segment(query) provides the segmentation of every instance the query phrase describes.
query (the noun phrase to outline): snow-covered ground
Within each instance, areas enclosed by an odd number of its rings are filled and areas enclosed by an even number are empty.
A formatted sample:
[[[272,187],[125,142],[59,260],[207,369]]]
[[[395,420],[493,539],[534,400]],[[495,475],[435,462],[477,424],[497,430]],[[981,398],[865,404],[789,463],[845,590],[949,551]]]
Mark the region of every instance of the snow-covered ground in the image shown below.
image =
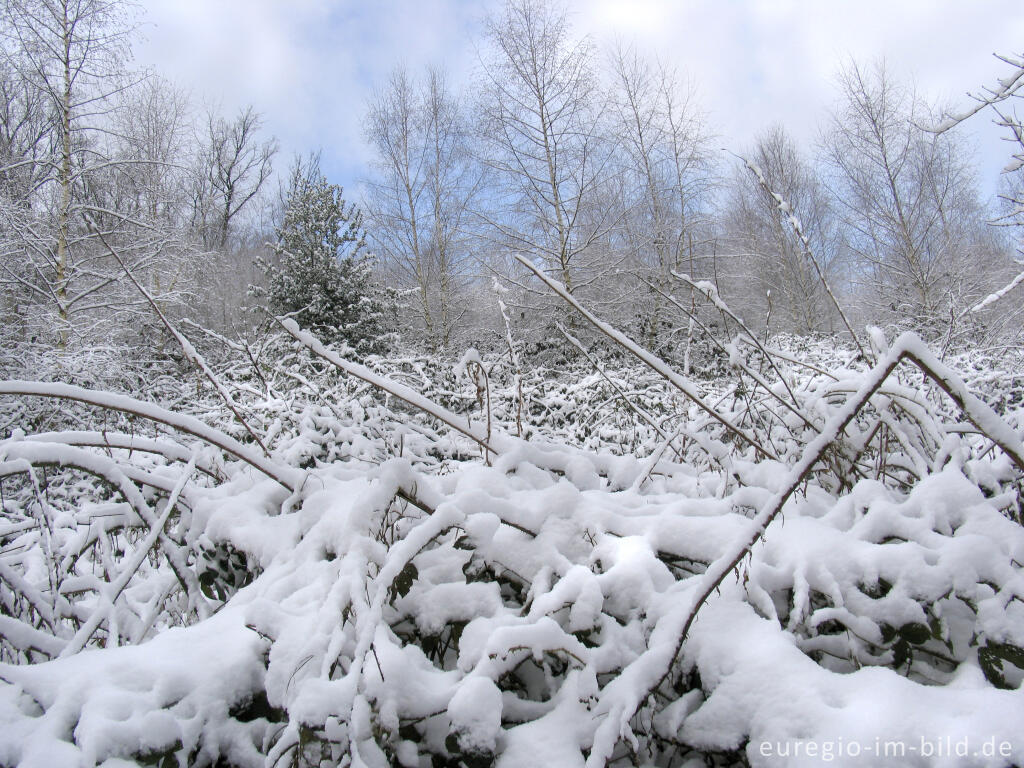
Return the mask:
[[[709,353],[694,369],[729,373],[685,380],[685,388],[619,359],[514,368],[509,357],[469,354],[457,365],[421,358],[379,360],[345,374],[283,339],[261,371],[231,359],[213,367],[269,451],[265,456],[205,384],[164,376],[119,387],[133,397],[104,395],[83,371],[54,370],[39,378],[87,385],[5,382],[0,410],[9,437],[0,442],[0,766],[238,765],[466,766],[929,765],[1002,766],[1024,763],[1024,529],[1021,525],[1019,383],[1011,363],[962,357],[943,365],[912,338],[888,345],[876,334],[872,361],[829,340],[776,339],[770,357],[737,340],[723,357]],[[933,382],[909,358],[929,366]]]

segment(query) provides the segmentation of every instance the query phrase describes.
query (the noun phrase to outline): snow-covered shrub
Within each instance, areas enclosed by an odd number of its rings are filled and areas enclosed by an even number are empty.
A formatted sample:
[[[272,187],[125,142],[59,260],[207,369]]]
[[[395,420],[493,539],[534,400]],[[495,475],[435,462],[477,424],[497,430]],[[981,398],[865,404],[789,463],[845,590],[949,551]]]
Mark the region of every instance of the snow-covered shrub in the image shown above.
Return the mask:
[[[801,764],[781,743],[934,743],[947,736],[1007,745],[1017,762],[1024,754],[1019,689],[1024,673],[1024,529],[1019,525],[1022,448],[1018,433],[914,340],[876,341],[871,360],[824,343],[813,351],[729,341],[731,381],[675,381],[594,357],[555,377],[479,355],[491,403],[444,361],[367,359],[358,367],[286,324],[297,343],[278,340],[272,354],[243,356],[217,367],[221,382],[269,450],[265,456],[204,383],[183,415],[141,401],[41,384],[0,384],[10,414],[39,395],[81,398],[138,413],[136,433],[90,431],[13,432],[0,445],[4,513],[0,527],[0,765],[116,765],[119,760],[205,765],[534,766]],[[525,439],[513,437],[519,386],[527,403]],[[906,756],[886,753],[866,765],[905,765]],[[991,378],[986,401],[998,402],[999,379]]]

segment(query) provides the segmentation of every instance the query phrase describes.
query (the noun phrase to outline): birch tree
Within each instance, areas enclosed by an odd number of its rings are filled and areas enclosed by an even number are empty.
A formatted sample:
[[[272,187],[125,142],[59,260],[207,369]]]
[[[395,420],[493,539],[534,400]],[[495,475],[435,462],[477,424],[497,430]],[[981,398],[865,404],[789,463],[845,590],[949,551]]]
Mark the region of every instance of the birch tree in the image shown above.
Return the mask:
[[[619,46],[610,55],[612,82],[611,113],[622,176],[623,200],[627,207],[622,220],[627,249],[635,258],[642,277],[654,288],[639,290],[640,319],[649,349],[671,345],[671,329],[679,315],[666,304],[662,295],[673,291],[672,271],[697,272],[701,266],[694,262],[694,249],[706,235],[714,170],[706,127],[691,89],[684,87],[675,72],[643,58],[635,49]]]
[[[78,317],[86,318],[107,305],[104,293],[118,278],[100,256],[84,220],[89,209],[85,193],[94,176],[108,167],[111,159],[103,152],[104,127],[113,107],[113,98],[133,84],[122,66],[132,26],[123,3],[109,0],[13,0],[6,4],[4,17],[5,53],[9,70],[16,71],[27,102],[36,102],[48,117],[45,151],[42,143],[34,143],[34,155],[24,161],[31,166],[32,210],[8,211],[8,229],[17,233],[16,252],[4,260],[4,279],[31,297],[32,304],[45,311],[47,331],[55,331],[64,345]]]
[[[777,200],[745,167],[737,168],[726,203],[725,226],[740,289],[732,288],[734,295],[739,291],[748,323],[754,326],[763,325],[770,312],[772,329],[804,334],[834,329],[834,312],[816,267],[809,260],[813,258],[830,284],[836,284],[841,272],[845,246],[827,192],[810,160],[801,154],[796,144],[781,126],[774,126],[759,136],[746,158],[760,169],[771,191],[785,200],[790,212],[798,218],[809,241],[809,248],[798,241]]]
[[[387,86],[369,105],[363,132],[375,155],[373,178],[368,182],[367,207],[370,226],[370,236],[397,284],[414,292],[413,305],[419,332],[432,349],[447,349],[465,314],[465,306],[458,301],[465,289],[471,267],[466,227],[468,210],[480,190],[481,173],[470,152],[468,128],[463,108],[449,89],[443,71],[429,68],[418,83],[401,67],[393,72]]]
[[[183,127],[188,113],[184,97],[158,79],[130,72],[123,64],[129,58],[133,29],[130,5],[114,0],[13,0],[4,7],[5,86],[12,95],[0,120],[8,156],[7,193],[2,210],[7,237],[0,267],[0,282],[6,295],[16,294],[24,333],[41,341],[54,339],[63,347],[73,338],[87,342],[115,335],[123,339],[145,328],[145,323],[126,322],[126,316],[149,315],[145,298],[127,282],[127,272],[149,283],[150,291],[163,303],[182,300],[188,287],[179,278],[190,262],[181,229]]]
[[[952,134],[936,136],[917,127],[931,122],[927,108],[917,96],[894,79],[881,62],[869,68],[851,62],[839,74],[842,102],[834,114],[823,143],[832,183],[855,258],[868,318],[873,322],[891,322],[933,337],[944,332],[965,306],[985,295],[987,270],[981,267],[990,256],[990,243],[981,234],[981,212],[974,179],[963,148]]]
[[[479,110],[486,162],[493,172],[494,183],[485,217],[493,245],[526,255],[542,264],[550,275],[564,284],[571,295],[599,278],[602,240],[618,221],[603,192],[612,147],[603,133],[604,103],[594,69],[592,45],[586,40],[574,40],[563,9],[539,0],[509,0],[501,13],[487,20],[489,50],[484,61]]]

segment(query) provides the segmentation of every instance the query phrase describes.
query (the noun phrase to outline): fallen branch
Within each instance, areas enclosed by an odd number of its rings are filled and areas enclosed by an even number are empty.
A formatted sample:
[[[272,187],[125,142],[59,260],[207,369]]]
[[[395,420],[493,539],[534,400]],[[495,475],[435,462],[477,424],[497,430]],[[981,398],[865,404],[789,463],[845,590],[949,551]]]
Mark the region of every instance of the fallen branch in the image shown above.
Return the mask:
[[[301,487],[306,475],[303,471],[280,465],[259,453],[253,451],[233,438],[193,417],[178,413],[123,395],[86,389],[81,387],[60,383],[11,380],[0,382],[0,395],[37,396],[76,401],[158,422],[184,433],[189,434],[221,449],[230,455],[252,466],[294,493]]]
[[[561,283],[553,280],[522,256],[517,254],[515,258],[600,331],[635,356],[650,368],[663,377],[677,389],[731,433],[753,447],[768,459],[779,460],[776,455],[744,430],[716,411],[704,401],[692,383],[675,372],[661,360],[603,321],[584,308],[565,288]]]
[[[176,340],[188,360],[198,367],[211,383],[226,406],[247,431],[266,456],[269,456],[269,452],[259,436],[243,417],[233,399],[188,339],[183,336],[168,319],[153,296],[137,279],[118,253],[108,242],[100,230],[89,221],[89,227],[98,237],[111,256],[117,261],[129,279],[145,298],[172,337]]]
[[[619,727],[631,719],[639,708],[668,678],[701,609],[730,573],[735,571],[808,474],[903,360],[912,362],[959,406],[968,420],[1004,451],[1020,471],[1024,474],[1024,446],[1016,432],[985,404],[969,392],[959,376],[936,359],[916,334],[906,332],[896,340],[884,358],[865,374],[862,384],[826,423],[804,450],[799,461],[789,471],[780,491],[773,495],[750,522],[746,533],[708,567],[696,587],[696,594],[676,635],[672,652],[668,654],[665,643],[654,645],[624,669],[620,679],[627,680],[631,669],[638,680],[632,681],[646,688],[643,695],[629,695],[633,711],[627,712],[621,704],[614,706],[595,734],[594,746],[587,766],[604,765],[620,735]],[[652,674],[651,661],[662,670],[659,676]],[[619,692],[615,690],[607,693],[609,699]],[[681,614],[675,613],[669,616],[669,621]]]
[[[589,353],[580,341],[573,336],[560,324],[555,325],[566,339],[576,347],[587,359],[595,369],[609,385],[617,395],[618,399],[650,426],[654,429],[665,444],[669,443],[676,435],[668,435],[651,415],[633,403],[626,393],[611,379],[600,365]]]
[[[189,449],[178,443],[125,433],[89,431],[65,431],[61,432],[38,433],[27,435],[21,439],[29,441],[118,450],[158,455],[170,461],[186,463],[193,458]],[[219,482],[226,479],[217,467],[196,461],[196,470]]]
[[[10,441],[0,446],[0,455],[8,464],[57,464],[76,468],[103,479],[118,491],[140,519],[153,533],[153,541],[158,542],[172,570],[203,619],[210,614],[202,595],[197,577],[189,566],[179,543],[172,540],[163,529],[166,520],[158,521],[152,509],[140,490],[117,463],[107,457],[77,447],[38,443],[27,441]],[[172,497],[176,502],[184,487],[184,481],[179,481],[172,491]]]
[[[481,434],[463,419],[408,387],[389,378],[379,375],[362,365],[345,359],[329,349],[313,335],[301,329],[295,321],[290,318],[275,318],[280,326],[305,347],[322,359],[345,372],[393,396],[433,417],[472,440],[488,452],[497,453],[486,435]]]

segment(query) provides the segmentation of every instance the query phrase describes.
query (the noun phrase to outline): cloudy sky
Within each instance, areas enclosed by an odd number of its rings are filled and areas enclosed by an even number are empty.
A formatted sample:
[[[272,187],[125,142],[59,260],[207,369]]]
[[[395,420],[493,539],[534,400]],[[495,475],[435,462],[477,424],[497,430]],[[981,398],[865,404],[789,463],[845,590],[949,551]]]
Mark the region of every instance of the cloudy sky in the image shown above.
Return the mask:
[[[722,147],[741,151],[762,128],[779,121],[797,137],[811,143],[835,97],[834,78],[837,65],[850,55],[865,62],[884,56],[891,69],[931,98],[963,104],[964,92],[991,82],[1003,72],[991,53],[1022,53],[1024,6],[1023,0],[568,0],[574,31],[591,36],[598,45],[618,37],[639,45],[672,64],[695,85],[698,98]],[[331,179],[350,188],[363,174],[368,154],[361,137],[360,121],[368,98],[385,83],[391,69],[400,62],[415,70],[429,64],[445,66],[456,84],[472,79],[483,15],[501,5],[495,0],[143,0],[145,41],[136,48],[137,59],[190,90],[198,100],[220,104],[227,112],[252,103],[287,153],[321,149]],[[985,189],[991,191],[1006,154],[995,131],[977,120],[974,129]]]

